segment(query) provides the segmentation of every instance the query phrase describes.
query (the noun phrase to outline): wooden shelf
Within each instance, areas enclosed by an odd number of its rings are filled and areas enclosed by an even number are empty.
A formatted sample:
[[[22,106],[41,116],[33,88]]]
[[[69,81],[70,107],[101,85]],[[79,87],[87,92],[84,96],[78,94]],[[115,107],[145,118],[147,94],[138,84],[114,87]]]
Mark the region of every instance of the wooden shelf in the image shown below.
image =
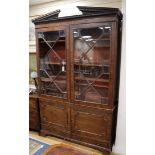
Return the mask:
[[[58,80],[55,79],[54,81],[58,83],[64,84],[67,83],[65,79],[63,81],[62,79]],[[50,82],[52,81],[48,78],[41,77],[41,79],[40,77],[41,81],[46,82]]]
[[[40,77],[41,81],[46,82],[48,82],[52,81],[48,78],[41,77],[41,79]]]
[[[80,77],[76,77],[78,76],[74,77],[75,80],[80,80],[85,81],[86,80],[90,81],[103,82],[107,83],[110,81],[106,79],[97,79],[96,81],[96,78]],[[48,78],[42,77],[41,78],[40,77],[41,81],[48,82],[52,81]],[[60,83],[62,80],[66,80],[66,76],[61,76],[57,77],[61,80]],[[55,78],[57,76],[51,76],[51,78]],[[59,82],[58,79],[57,81]]]
[[[109,67],[111,65],[106,65],[94,63],[89,63],[81,64],[76,62],[75,64],[74,62],[74,65],[83,66],[90,66],[94,67],[92,66],[97,67],[95,66],[99,67],[103,67],[104,66]]]
[[[94,87],[106,88],[110,88],[108,86],[102,85],[92,84],[93,88]],[[88,84],[78,83],[75,84],[77,85],[84,86],[88,86]]]
[[[77,77],[77,76],[73,78],[76,80],[85,80],[92,81],[103,82],[107,82],[105,83],[109,82],[109,80],[103,79],[97,79],[96,81],[96,78],[92,78],[84,77],[85,78],[81,77]]]
[[[60,62],[54,62],[46,61],[44,62],[40,62],[40,64],[45,64],[58,65],[62,65],[62,63]],[[66,61],[65,64],[63,65],[66,65]]]
[[[111,65],[106,65],[94,63],[87,63],[81,64],[76,62],[75,64],[74,62],[74,65],[81,66],[89,66],[94,67],[92,66],[97,67],[103,67],[104,66],[108,67]],[[40,62],[40,64],[49,64],[58,65],[62,65],[62,63],[60,62],[54,62],[46,61],[44,62]],[[67,63],[66,61],[64,65],[68,64]]]
[[[102,40],[105,41],[110,41],[110,38],[103,38],[98,41]],[[97,40],[99,39],[92,39],[96,41]]]
[[[107,40],[110,41],[110,38],[103,38],[98,40],[98,39],[94,39],[92,38],[93,40],[92,41],[100,41],[100,40],[105,40],[105,41]],[[85,40],[85,39],[77,38],[78,40]],[[86,40],[88,40],[86,39]]]
[[[43,41],[40,41],[40,43],[46,43],[46,42],[50,43],[54,43],[57,41],[45,41],[47,42]],[[65,42],[65,40],[58,40],[57,42]]]
[[[66,76],[58,76],[57,79],[56,79],[53,81],[59,82],[60,79],[60,83],[61,82],[66,81]],[[52,81],[50,79],[50,78],[42,77],[40,77],[41,81],[48,82]],[[57,76],[49,76],[52,78],[55,78]],[[62,81],[62,80],[63,80],[64,81]]]

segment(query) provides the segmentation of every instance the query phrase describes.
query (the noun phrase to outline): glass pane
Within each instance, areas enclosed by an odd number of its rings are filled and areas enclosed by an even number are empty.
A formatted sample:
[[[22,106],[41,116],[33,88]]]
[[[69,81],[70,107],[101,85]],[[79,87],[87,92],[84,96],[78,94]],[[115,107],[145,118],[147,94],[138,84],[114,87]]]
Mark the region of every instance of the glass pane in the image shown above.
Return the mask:
[[[39,37],[40,63],[40,74],[41,86],[40,91],[41,89],[41,94],[56,96],[60,97],[65,98],[67,97],[66,70],[66,62],[65,43],[65,34],[64,30],[58,30],[60,31],[43,32],[39,32]]]
[[[110,54],[110,44],[111,26],[107,25],[109,26],[96,27],[92,28],[83,28],[73,29],[74,43],[74,81],[75,99],[85,101],[98,103],[107,104],[108,102],[108,94],[109,76],[109,72],[110,60],[109,62]]]

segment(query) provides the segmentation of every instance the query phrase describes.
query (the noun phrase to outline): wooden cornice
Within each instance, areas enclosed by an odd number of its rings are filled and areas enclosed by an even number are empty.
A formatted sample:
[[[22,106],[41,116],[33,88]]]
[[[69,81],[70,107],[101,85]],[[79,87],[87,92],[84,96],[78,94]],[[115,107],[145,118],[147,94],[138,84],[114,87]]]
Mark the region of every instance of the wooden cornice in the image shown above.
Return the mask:
[[[58,16],[60,12],[60,10],[57,10],[44,15],[32,20],[32,21],[34,24],[45,23],[52,21],[62,20],[67,19],[79,18],[93,16],[102,16],[100,15],[105,16],[117,16],[121,21],[122,17],[122,14],[118,8],[114,8],[102,7],[95,7],[81,6],[77,6],[77,8],[83,13],[80,15],[69,16],[63,17],[58,17]]]
[[[33,23],[40,23],[49,21],[54,19],[58,19],[58,16],[61,11],[60,10],[56,10],[54,11],[39,17],[32,20]]]

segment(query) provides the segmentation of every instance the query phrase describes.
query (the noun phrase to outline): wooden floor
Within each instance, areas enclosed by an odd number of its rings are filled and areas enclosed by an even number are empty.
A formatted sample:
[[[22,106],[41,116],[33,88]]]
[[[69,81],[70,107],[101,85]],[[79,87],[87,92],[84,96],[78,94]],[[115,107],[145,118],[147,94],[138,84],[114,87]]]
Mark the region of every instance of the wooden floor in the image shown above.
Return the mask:
[[[39,136],[37,132],[30,131],[29,135],[32,137],[33,137],[37,139],[45,142],[49,144],[60,144],[61,143],[68,144],[75,147],[85,150],[91,151],[91,152],[96,154],[97,155],[103,155],[100,151],[90,148],[80,145],[66,141],[61,139],[49,136],[45,137]],[[110,154],[113,155],[118,155],[120,154],[112,153]]]

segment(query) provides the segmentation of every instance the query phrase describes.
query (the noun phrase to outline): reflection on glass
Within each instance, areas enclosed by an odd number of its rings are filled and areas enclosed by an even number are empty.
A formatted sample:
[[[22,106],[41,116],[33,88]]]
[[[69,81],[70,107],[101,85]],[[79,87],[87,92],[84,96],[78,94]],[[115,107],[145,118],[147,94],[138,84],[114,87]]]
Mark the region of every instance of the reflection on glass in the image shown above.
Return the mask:
[[[110,63],[109,59],[110,55],[110,44],[111,26],[107,25],[105,26],[90,28],[85,28],[73,29],[74,43],[74,79],[75,99],[85,101],[98,103],[107,104],[108,102],[108,93],[109,75],[109,71]]]
[[[41,87],[40,89],[42,94],[50,95],[65,98],[67,97],[66,77],[66,64],[65,45],[65,34],[64,30],[58,30],[60,31],[44,32],[39,32],[39,40],[40,60],[40,73]]]

